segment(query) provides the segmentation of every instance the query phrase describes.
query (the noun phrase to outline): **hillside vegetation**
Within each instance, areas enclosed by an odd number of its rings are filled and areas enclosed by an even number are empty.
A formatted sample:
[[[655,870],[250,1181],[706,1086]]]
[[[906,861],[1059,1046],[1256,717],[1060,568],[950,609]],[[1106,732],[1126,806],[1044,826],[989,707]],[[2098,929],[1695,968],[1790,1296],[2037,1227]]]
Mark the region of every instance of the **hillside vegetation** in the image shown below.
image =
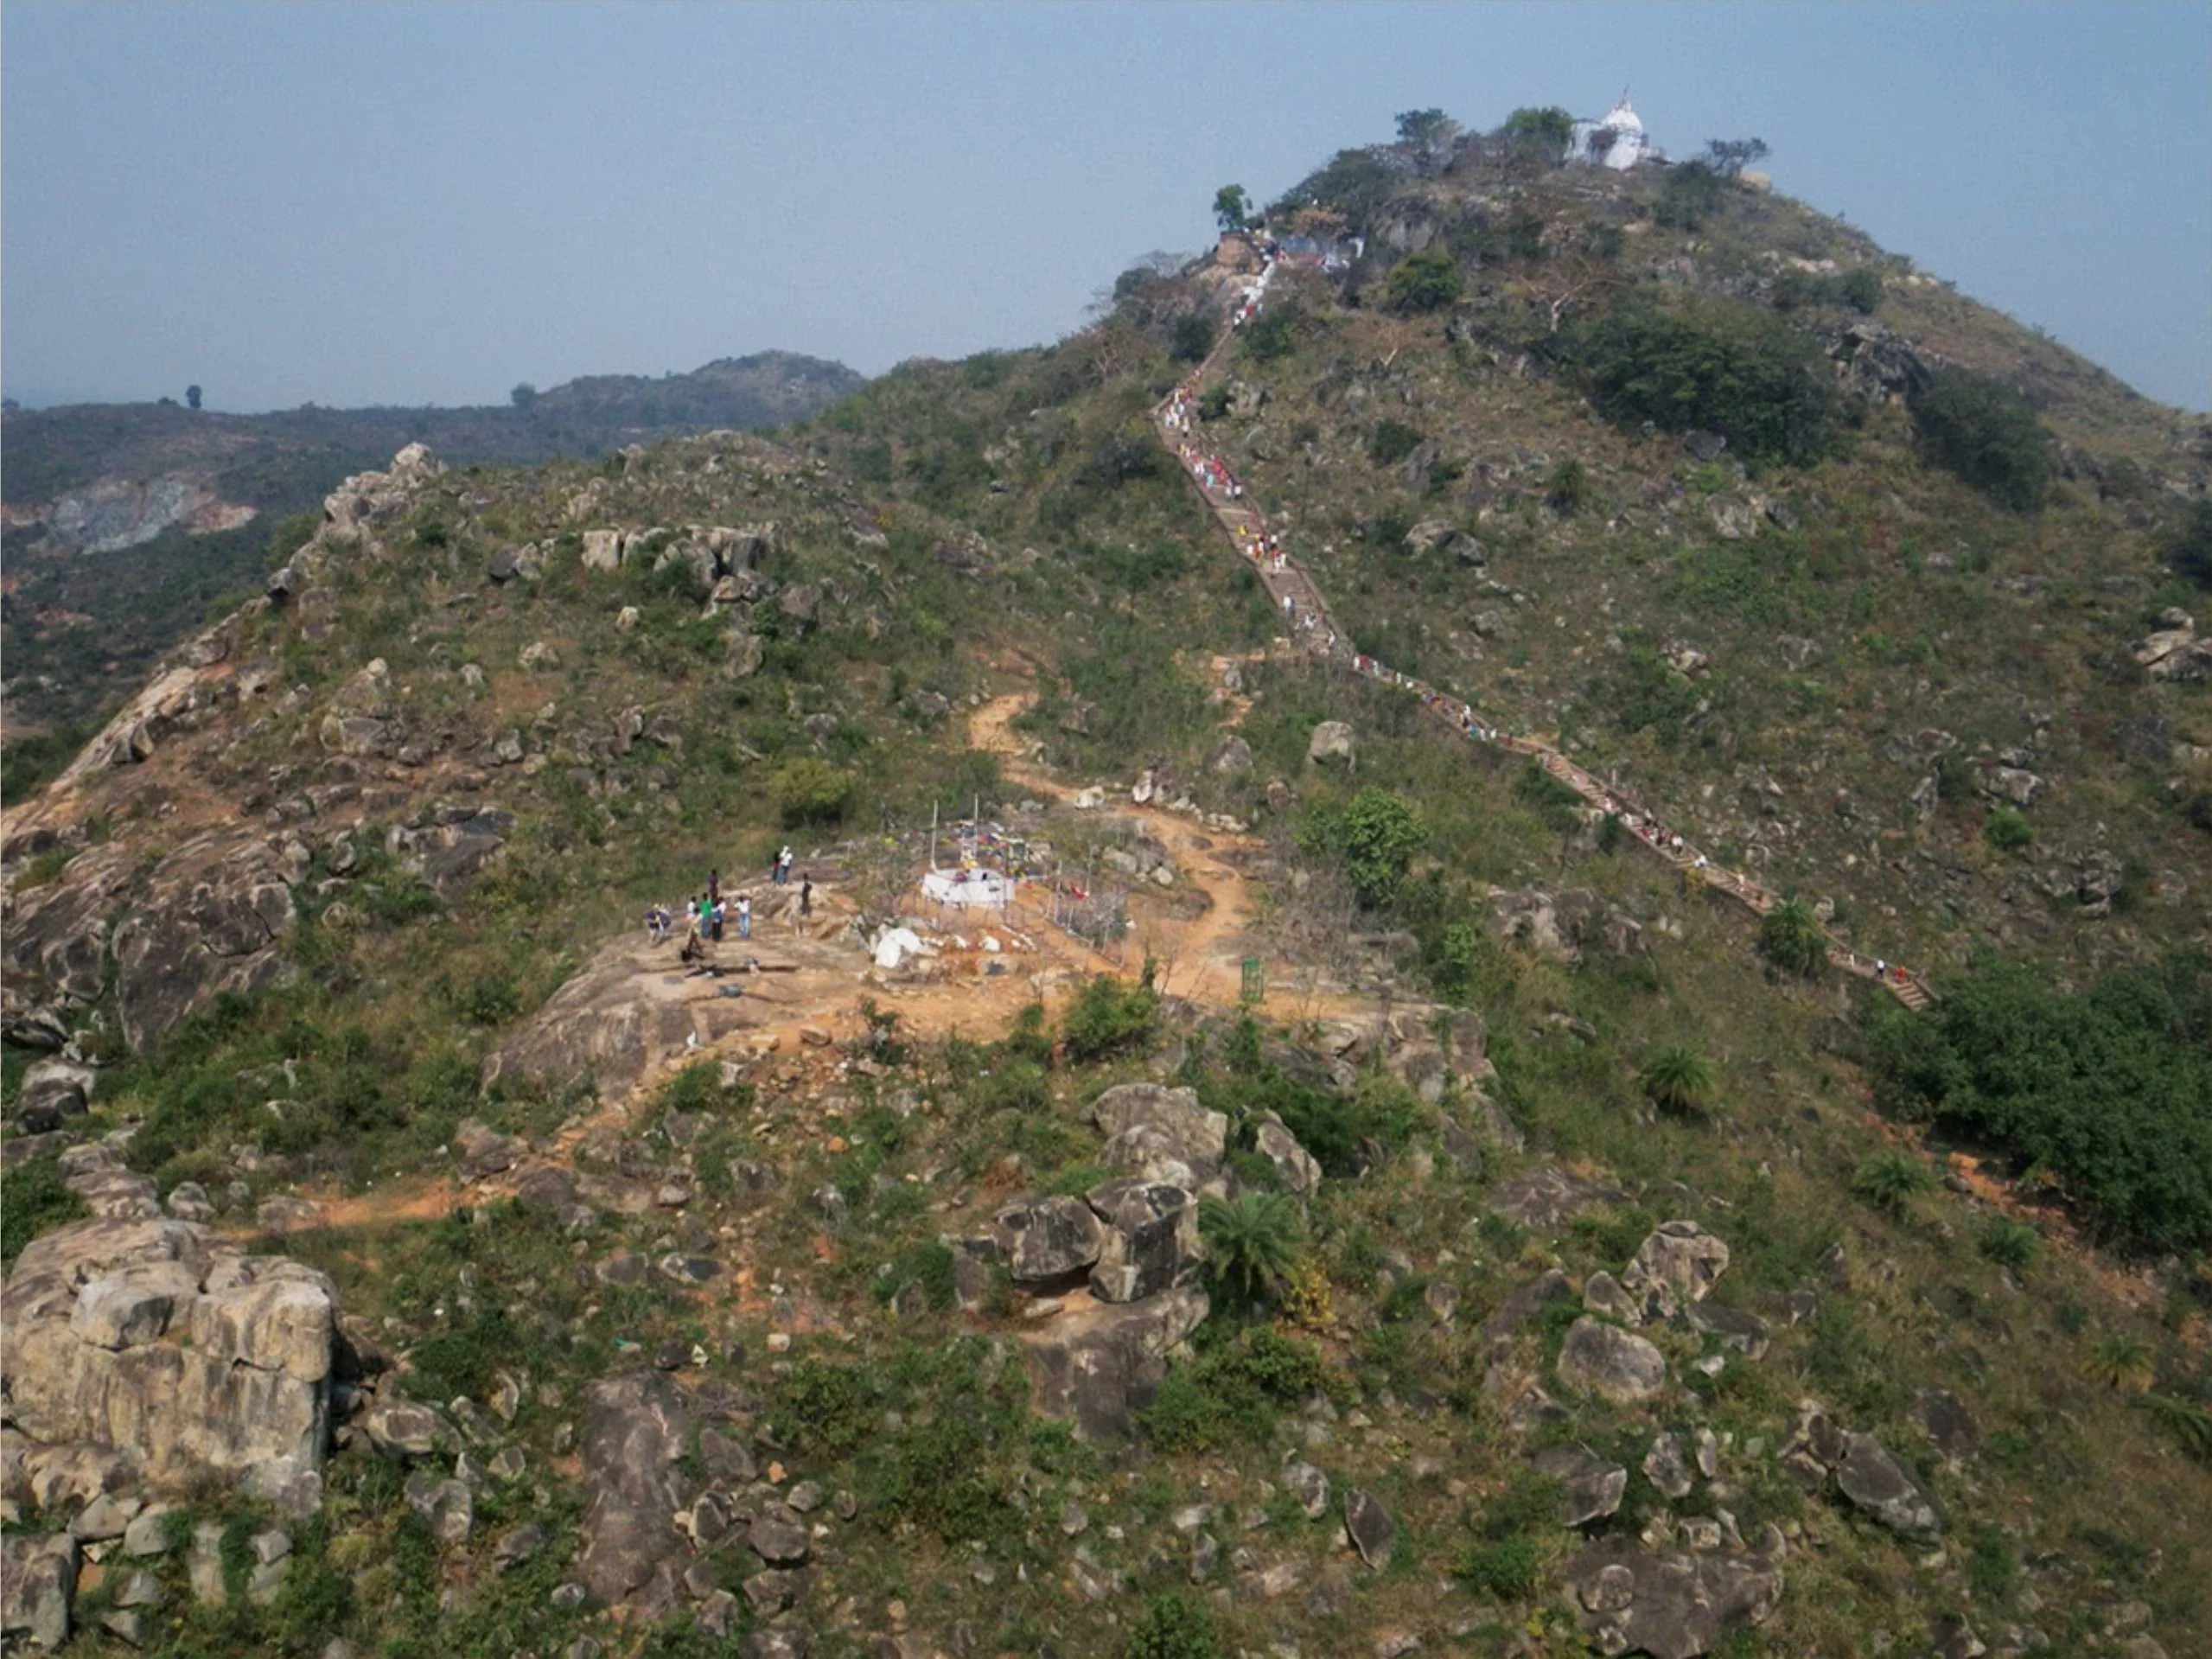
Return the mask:
[[[335,493],[254,601],[199,637],[6,827],[7,1254],[38,1270],[83,1216],[197,1217],[317,1270],[337,1306],[332,1443],[311,1518],[230,1479],[169,1489],[169,1542],[76,1579],[79,1650],[210,1653],[923,1655],[1565,1654],[2194,1653],[2212,1612],[2212,716],[2194,621],[2206,433],[1802,207],[1716,172],[1559,168],[1537,111],[1486,139],[1418,120],[1398,144],[1342,153],[1267,211],[1268,230],[1365,239],[1347,270],[1282,272],[1200,392],[1198,442],[1227,459],[1361,648],[1616,779],[1794,902],[1761,923],[1670,868],[1536,767],[1445,734],[1413,699],[1302,650],[1152,426],[1154,407],[1214,350],[1248,251],[1123,274],[1108,314],[1053,348],[905,365],[774,440],[720,433],[525,469],[399,461]],[[1127,935],[929,907],[911,883],[977,804],[1056,903],[1119,904]],[[698,979],[636,922],[715,872],[755,901],[755,934]],[[1935,980],[1923,1012],[1822,967],[1816,924]],[[92,1499],[48,1475],[9,1478],[10,1547],[45,1548]],[[814,909],[759,874],[791,842]],[[90,1082],[31,1068],[67,1040]]]

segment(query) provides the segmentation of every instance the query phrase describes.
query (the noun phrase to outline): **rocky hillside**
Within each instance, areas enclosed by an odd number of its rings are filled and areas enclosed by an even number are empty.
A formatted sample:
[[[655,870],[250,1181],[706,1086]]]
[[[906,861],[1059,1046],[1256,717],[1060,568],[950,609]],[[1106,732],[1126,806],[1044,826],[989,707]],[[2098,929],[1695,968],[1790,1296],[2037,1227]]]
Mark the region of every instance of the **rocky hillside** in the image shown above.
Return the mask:
[[[163,404],[73,406],[7,412],[0,437],[6,448],[4,642],[9,660],[10,741],[103,712],[142,680],[150,661],[257,581],[271,542],[299,539],[281,520],[309,510],[347,475],[382,463],[407,443],[425,442],[455,464],[529,464],[557,456],[587,457],[679,433],[776,426],[807,418],[862,383],[844,366],[799,354],[774,352],[715,361],[683,375],[584,377],[494,406],[297,410],[238,416]]]
[[[1049,350],[908,366],[781,442],[720,433],[526,470],[453,467],[419,446],[345,482],[251,603],[183,644],[85,750],[4,821],[5,1627],[80,1652],[882,1655],[2195,1653],[2212,1555],[2212,1025],[2191,746],[2210,743],[2189,584],[2202,433],[1792,204],[1725,181],[1592,177],[1499,141],[1346,155],[1274,210],[1278,231],[1367,239],[1344,271],[1276,274],[1259,309],[1214,350],[1267,239],[1120,282],[1116,314]],[[1536,732],[1801,903],[1757,919],[1506,750],[1457,738],[1406,693],[1313,649],[1185,478],[1179,443],[1223,460],[1362,649],[1471,699],[1489,727]],[[1803,948],[1820,929],[1928,970],[1941,1000],[1915,1013]],[[713,872],[734,906],[717,943],[640,927]],[[1153,418],[1202,359],[1189,434]],[[957,908],[1006,872],[1014,903]]]

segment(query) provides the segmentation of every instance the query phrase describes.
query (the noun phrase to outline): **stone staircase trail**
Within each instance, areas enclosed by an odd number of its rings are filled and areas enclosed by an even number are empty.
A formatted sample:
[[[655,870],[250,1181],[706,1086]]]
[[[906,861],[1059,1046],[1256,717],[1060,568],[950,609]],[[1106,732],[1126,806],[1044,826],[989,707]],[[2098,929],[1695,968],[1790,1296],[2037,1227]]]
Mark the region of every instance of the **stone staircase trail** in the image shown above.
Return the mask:
[[[1430,714],[1465,739],[1529,758],[1585,802],[1618,818],[1635,838],[1684,874],[1684,880],[1723,893],[1763,917],[1784,901],[1743,872],[1718,865],[1620,789],[1608,785],[1546,743],[1484,725],[1469,705],[1357,652],[1309,573],[1272,536],[1264,513],[1218,457],[1206,450],[1194,429],[1195,408],[1202,392],[1221,376],[1238,331],[1233,324],[1178,387],[1152,411],[1155,431],[1208,510],[1254,571],[1284,616],[1294,641],[1311,653],[1377,682],[1410,691]],[[1825,934],[1827,962],[1841,972],[1877,983],[1909,1009],[1927,1009],[1936,999],[1924,977],[1915,970],[1864,955]],[[1239,322],[1255,314],[1265,292],[1239,302]]]

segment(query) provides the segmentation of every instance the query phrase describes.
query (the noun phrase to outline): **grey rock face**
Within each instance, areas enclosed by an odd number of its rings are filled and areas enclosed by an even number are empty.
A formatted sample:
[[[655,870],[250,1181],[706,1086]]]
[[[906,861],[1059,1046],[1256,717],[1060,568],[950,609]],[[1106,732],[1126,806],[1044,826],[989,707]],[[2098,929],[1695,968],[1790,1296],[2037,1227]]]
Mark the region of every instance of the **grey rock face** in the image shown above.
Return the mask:
[[[1930,1388],[1919,1391],[1908,1412],[1911,1420],[1923,1431],[1946,1458],[1954,1463],[1972,1455],[1979,1446],[1979,1428],[1971,1413],[1956,1394],[1948,1389]]]
[[[1612,1274],[1600,1271],[1590,1274],[1585,1282],[1583,1292],[1583,1304],[1590,1311],[1629,1326],[1640,1325],[1643,1319],[1643,1310],[1640,1300],[1628,1292]]]
[[[17,1637],[42,1649],[58,1649],[68,1638],[78,1568],[77,1541],[67,1533],[43,1535],[13,1533],[0,1537],[0,1637]]]
[[[1255,1133],[1255,1149],[1273,1168],[1287,1190],[1298,1196],[1308,1196],[1318,1190],[1323,1175],[1318,1163],[1297,1139],[1276,1113],[1265,1113]]]
[[[1044,1415],[1073,1422],[1080,1437],[1094,1441],[1125,1441],[1134,1431],[1134,1414],[1150,1405],[1166,1371],[1165,1351],[1188,1337],[1203,1320],[1210,1305],[1204,1291],[1187,1284],[1133,1303],[1064,1313],[1042,1329],[1022,1333],[1035,1408]]]
[[[1685,1320],[1693,1330],[1713,1337],[1724,1346],[1756,1361],[1764,1356],[1771,1337],[1766,1320],[1746,1311],[1710,1304],[1692,1305],[1686,1311]]]
[[[1106,1231],[1088,1204],[1073,1197],[1058,1196],[1024,1200],[1001,1209],[994,1217],[994,1231],[1015,1281],[1025,1284],[1051,1283],[1087,1269],[1099,1260]]]
[[[674,1601],[677,1560],[689,1552],[672,1518],[684,1504],[678,1464],[690,1444],[692,1420],[687,1406],[673,1381],[659,1372],[641,1371],[593,1381],[585,1390],[582,1454],[587,1503],[581,1531],[584,1540],[578,1574],[590,1594],[609,1605],[626,1605],[656,1616]]]
[[[1689,1495],[1693,1484],[1690,1456],[1680,1434],[1669,1431],[1658,1435],[1642,1463],[1643,1472],[1660,1493],[1669,1499],[1680,1499]]]
[[[1628,1477],[1627,1469],[1599,1458],[1585,1445],[1570,1445],[1545,1448],[1529,1460],[1538,1472],[1559,1484],[1561,1498],[1559,1519],[1564,1526],[1577,1527],[1615,1515],[1624,1496]]]
[[[1099,1257],[1089,1279],[1093,1295],[1106,1302],[1128,1303],[1157,1294],[1181,1281],[1202,1257],[1202,1247],[1197,1228],[1197,1206],[1190,1191],[1173,1184],[1129,1179],[1104,1183],[1087,1195],[1087,1203],[1106,1227]]]
[[[0,1322],[10,1334],[0,1362],[12,1423],[35,1447],[127,1447],[143,1476],[156,1486],[182,1484],[207,1473],[251,1477],[288,1501],[312,1502],[328,1437],[337,1298],[326,1277],[285,1258],[240,1255],[194,1224],[163,1218],[84,1221],[35,1240],[22,1251],[0,1295]]]
[[[1348,724],[1339,721],[1325,721],[1316,726],[1310,737],[1307,758],[1310,763],[1318,765],[1340,761],[1348,771],[1355,768],[1356,743],[1353,729]]]
[[[1845,1453],[1833,1470],[1838,1487],[1853,1504],[1884,1526],[1904,1535],[1928,1538],[1941,1534],[1943,1523],[1940,1510],[1902,1463],[1871,1435],[1853,1433],[1845,1436]]]
[[[1731,1254],[1725,1242],[1706,1233],[1693,1221],[1667,1222],[1648,1236],[1621,1277],[1623,1287],[1640,1299],[1648,1318],[1668,1318],[1681,1308],[1703,1300],[1728,1267]]]
[[[1559,1355],[1557,1369],[1562,1383],[1596,1394],[1615,1404],[1632,1404],[1654,1398],[1665,1387],[1667,1370],[1665,1358],[1653,1343],[1633,1333],[1584,1317],[1570,1328]]]
[[[1346,1532],[1363,1560],[1370,1568],[1380,1570],[1387,1564],[1396,1545],[1397,1528],[1394,1519],[1379,1500],[1365,1491],[1355,1488],[1346,1492],[1344,1509]]]
[[[1500,1185],[1486,1200],[1491,1211],[1501,1218],[1548,1235],[1565,1228],[1579,1216],[1602,1206],[1627,1203],[1627,1194],[1548,1164],[1533,1169]]]
[[[1691,1659],[1708,1652],[1731,1629],[1763,1623],[1779,1604],[1784,1583],[1780,1566],[1767,1555],[1718,1556],[1650,1550],[1634,1543],[1609,1540],[1590,1546],[1571,1564],[1568,1575],[1580,1609],[1578,1622],[1583,1632],[1605,1654],[1645,1653],[1655,1659]]]

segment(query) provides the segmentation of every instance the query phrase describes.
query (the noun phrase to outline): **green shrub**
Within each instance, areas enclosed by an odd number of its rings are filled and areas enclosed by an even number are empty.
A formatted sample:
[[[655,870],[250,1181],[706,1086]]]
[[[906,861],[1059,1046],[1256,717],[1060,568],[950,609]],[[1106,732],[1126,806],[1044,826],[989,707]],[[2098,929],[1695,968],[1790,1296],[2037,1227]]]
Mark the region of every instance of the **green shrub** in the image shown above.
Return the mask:
[[[1127,984],[1109,975],[1097,975],[1087,980],[1067,1008],[1061,1020],[1061,1045],[1068,1058],[1078,1063],[1091,1063],[1146,1047],[1157,1027],[1159,997],[1151,984],[1149,972],[1137,985]]]
[[[1221,1659],[1223,1650],[1215,1632],[1211,1615],[1202,1605],[1176,1593],[1154,1597],[1133,1625],[1124,1650],[1125,1659]]]
[[[1327,1388],[1329,1372],[1317,1348],[1265,1325],[1245,1330],[1230,1343],[1173,1366],[1141,1421],[1154,1444],[1170,1452],[1204,1452],[1239,1443],[1262,1444],[1272,1435],[1282,1409]]]
[[[1278,303],[1252,320],[1240,331],[1241,348],[1253,362],[1263,366],[1280,361],[1296,350],[1303,328],[1304,312],[1293,303]]]
[[[1588,468],[1576,457],[1565,457],[1553,466],[1546,480],[1546,497],[1547,503],[1562,514],[1573,514],[1589,504],[1594,492],[1594,485]]]
[[[890,1271],[877,1278],[878,1299],[887,1302],[911,1284],[921,1286],[926,1305],[934,1311],[948,1311],[956,1303],[955,1266],[953,1250],[941,1241],[932,1240],[908,1247],[892,1260]],[[899,1190],[916,1190],[901,1184]]]
[[[1838,290],[1840,297],[1846,305],[1864,315],[1872,315],[1879,307],[1885,290],[1880,271],[1871,266],[1858,266],[1843,274],[1839,281]]]
[[[1471,1592],[1506,1600],[1516,1599],[1532,1593],[1541,1581],[1544,1567],[1543,1552],[1535,1539],[1524,1534],[1470,1545],[1460,1558],[1456,1574]]]
[[[1907,1212],[1911,1197],[1933,1190],[1938,1184],[1935,1174],[1925,1163],[1908,1152],[1890,1150],[1871,1155],[1861,1163],[1850,1184],[1854,1196],[1895,1217],[1901,1217]]]
[[[1561,156],[1572,134],[1574,121],[1571,112],[1559,106],[1525,106],[1514,109],[1497,130],[1497,137],[1529,153],[1556,160]]]
[[[1794,897],[1784,901],[1763,918],[1758,943],[1761,953],[1782,969],[1806,978],[1816,977],[1826,965],[1827,945],[1826,936],[1810,905]]]
[[[2202,1463],[2212,1464],[2212,1408],[2202,1403],[2154,1391],[2143,1394],[2140,1403],[2149,1417],[2176,1440],[2189,1455]]]
[[[1940,368],[1910,401],[1913,420],[1925,456],[1993,501],[2016,510],[2027,511],[2041,505],[2053,468],[2053,442],[2023,398],[2000,382],[1962,368]]]
[[[856,788],[855,778],[821,760],[806,756],[786,763],[771,775],[768,791],[783,827],[789,829],[833,825],[842,820],[851,806]]]
[[[2040,1235],[2031,1225],[2005,1217],[1992,1216],[1983,1224],[1977,1240],[1978,1248],[1986,1258],[2016,1273],[2025,1271],[2031,1266],[2040,1242]]]
[[[1988,1605],[2000,1604],[2011,1592],[2018,1573],[2018,1560],[2001,1527],[1985,1523],[1975,1531],[1967,1564],[1967,1580],[1978,1598]]]
[[[1427,843],[1427,832],[1410,806],[1396,794],[1368,785],[1340,813],[1310,813],[1299,832],[1301,847],[1310,853],[1335,855],[1342,865],[1361,903],[1371,909],[1383,907],[1399,894],[1414,855]]]
[[[481,1401],[498,1367],[514,1364],[522,1335],[501,1309],[486,1308],[472,1318],[467,1324],[423,1339],[411,1351],[411,1389],[418,1398],[441,1404],[462,1394]]]
[[[2025,815],[2018,807],[2001,804],[1992,807],[1984,824],[1983,835],[1989,844],[2001,851],[2016,852],[2025,849],[2033,841],[2033,831]]]
[[[1631,426],[1648,420],[1668,431],[1705,430],[1726,436],[1734,451],[1751,462],[1810,463],[1833,449],[1840,428],[1841,407],[1833,373],[1812,339],[1769,311],[1738,302],[1712,300],[1676,313],[1643,305],[1627,306],[1599,321],[1563,332],[1555,348],[1580,372],[1597,407],[1616,421]]]
[[[1281,1194],[1247,1190],[1228,1202],[1208,1196],[1200,1200],[1199,1227],[1208,1250],[1208,1268],[1218,1283],[1235,1290],[1247,1304],[1272,1299],[1286,1281],[1302,1246],[1304,1228],[1294,1201]]]
[[[1680,1113],[1701,1111],[1711,1100],[1715,1079],[1711,1063],[1694,1049],[1677,1043],[1661,1048],[1652,1055],[1639,1073],[1639,1085],[1648,1099],[1661,1110]]]
[[[1405,315],[1416,315],[1445,309],[1457,302],[1463,290],[1464,276],[1449,252],[1441,246],[1433,246],[1407,256],[1391,271],[1386,283],[1386,303],[1390,309]]]
[[[25,1246],[39,1235],[84,1217],[87,1212],[80,1200],[66,1186],[55,1156],[30,1160],[7,1171],[0,1185],[0,1265],[11,1265]]]
[[[1169,326],[1170,353],[1178,361],[1194,364],[1202,361],[1212,348],[1218,334],[1218,323],[1213,316],[1205,311],[1189,311],[1178,316]]]
[[[867,1442],[878,1426],[879,1394],[871,1381],[858,1370],[812,1360],[800,1360],[775,1388],[769,1418],[776,1430],[794,1446],[811,1455],[835,1461],[849,1456]]]

